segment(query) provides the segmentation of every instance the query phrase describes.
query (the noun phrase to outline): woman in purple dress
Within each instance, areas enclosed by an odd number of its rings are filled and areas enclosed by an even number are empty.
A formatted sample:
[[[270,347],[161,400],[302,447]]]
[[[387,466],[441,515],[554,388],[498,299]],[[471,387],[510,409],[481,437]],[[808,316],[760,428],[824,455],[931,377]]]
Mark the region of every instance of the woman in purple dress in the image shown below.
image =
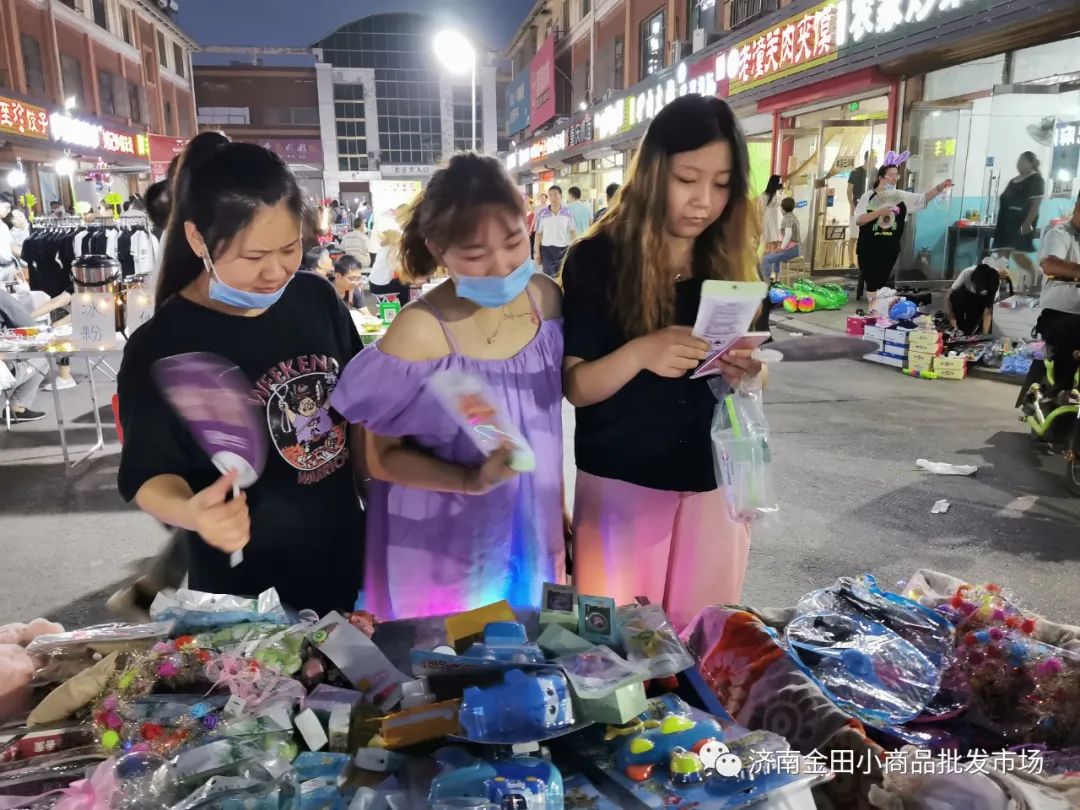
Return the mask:
[[[553,281],[534,271],[522,198],[497,159],[461,153],[436,174],[410,210],[402,235],[402,270],[413,280],[427,279],[443,266],[450,279],[401,311],[382,340],[367,348],[347,366],[330,402],[338,412],[366,429],[366,458],[370,474],[365,585],[356,605],[386,619],[461,612],[504,598],[516,605],[539,604],[543,582],[565,581],[562,477],[561,292]],[[485,458],[424,385],[432,375],[448,369],[480,376],[536,454],[536,470],[518,475],[508,465],[510,453],[501,450]]]

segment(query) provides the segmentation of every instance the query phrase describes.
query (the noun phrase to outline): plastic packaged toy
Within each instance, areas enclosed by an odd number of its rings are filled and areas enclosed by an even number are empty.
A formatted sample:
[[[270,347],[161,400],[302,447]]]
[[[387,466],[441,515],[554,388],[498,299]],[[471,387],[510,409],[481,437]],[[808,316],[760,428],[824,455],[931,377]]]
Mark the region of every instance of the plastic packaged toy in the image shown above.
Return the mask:
[[[683,671],[694,665],[694,660],[680,639],[661,606],[649,604],[627,606],[619,609],[616,618],[628,662],[645,669],[651,678],[665,678]]]
[[[656,768],[668,768],[688,781],[693,781],[692,773],[697,771],[686,752],[697,753],[710,743],[721,743],[726,737],[720,725],[712,718],[696,720],[687,714],[671,712],[663,715],[662,719],[644,719],[640,721],[641,731],[623,739],[616,754],[616,764],[630,779],[641,782],[649,779]]]
[[[447,807],[453,806],[462,807],[476,805],[452,804],[447,800],[459,799],[487,800],[497,807],[519,807],[544,810],[561,810],[564,806],[564,790],[561,772],[548,761],[532,757],[516,757],[511,759],[491,761],[479,761],[438,776],[432,782],[429,800],[432,806]]]
[[[271,587],[254,599],[224,594],[214,594],[180,588],[173,594],[159,593],[155,598],[150,609],[151,618],[157,622],[169,620],[176,620],[176,631],[201,629],[231,625],[244,622],[266,622],[285,625],[290,621],[275,589]]]
[[[907,597],[882,590],[873,576],[866,574],[858,578],[842,577],[828,587],[811,592],[800,600],[796,609],[801,613],[838,613],[879,623],[901,636],[926,655],[934,665],[942,669],[954,660],[955,630],[952,623],[936,612]]]
[[[534,452],[517,429],[511,426],[483,379],[475,375],[447,369],[428,378],[427,387],[482,453],[489,455],[506,443],[514,448],[510,464],[517,472],[530,472],[535,469],[536,463]]]
[[[580,698],[592,699],[605,697],[625,685],[642,681],[646,675],[643,671],[631,665],[606,646],[599,645],[591,649],[557,659],[553,662],[563,668],[573,688],[574,693]]]
[[[796,663],[810,675],[833,701],[871,725],[885,726],[902,724],[920,715],[937,693],[941,680],[941,672],[920,650],[885,626],[865,619],[834,613],[812,613],[799,616],[789,623],[785,631],[789,650]]]
[[[516,622],[493,622],[486,625],[483,643],[475,643],[464,653],[465,657],[519,664],[530,663],[543,663],[545,658],[538,645],[528,641],[524,625]]]
[[[555,736],[574,725],[575,719],[566,678],[562,673],[554,670],[529,673],[514,669],[504,673],[504,683],[486,688],[471,687],[464,691],[459,716],[464,735],[470,741],[508,744],[537,741]]]

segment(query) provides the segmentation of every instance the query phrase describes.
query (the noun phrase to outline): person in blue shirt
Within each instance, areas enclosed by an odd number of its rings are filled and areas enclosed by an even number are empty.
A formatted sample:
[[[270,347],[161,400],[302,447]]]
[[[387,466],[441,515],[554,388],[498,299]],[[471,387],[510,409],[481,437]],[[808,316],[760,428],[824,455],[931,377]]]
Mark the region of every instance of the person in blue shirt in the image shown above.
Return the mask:
[[[582,193],[580,187],[573,186],[568,189],[568,194],[570,201],[567,207],[570,211],[575,223],[575,230],[579,236],[583,235],[591,222],[592,214],[589,204],[582,200]]]

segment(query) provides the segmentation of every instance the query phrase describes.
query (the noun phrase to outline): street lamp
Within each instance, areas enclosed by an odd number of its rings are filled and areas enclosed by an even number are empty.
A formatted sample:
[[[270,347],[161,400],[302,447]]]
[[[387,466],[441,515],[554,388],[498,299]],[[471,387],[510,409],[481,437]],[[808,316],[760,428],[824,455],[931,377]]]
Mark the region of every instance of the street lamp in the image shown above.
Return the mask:
[[[436,57],[449,72],[456,75],[462,75],[471,71],[472,141],[472,151],[477,150],[476,128],[477,121],[476,108],[476,52],[470,41],[458,31],[449,29],[438,32],[433,41],[433,46]]]

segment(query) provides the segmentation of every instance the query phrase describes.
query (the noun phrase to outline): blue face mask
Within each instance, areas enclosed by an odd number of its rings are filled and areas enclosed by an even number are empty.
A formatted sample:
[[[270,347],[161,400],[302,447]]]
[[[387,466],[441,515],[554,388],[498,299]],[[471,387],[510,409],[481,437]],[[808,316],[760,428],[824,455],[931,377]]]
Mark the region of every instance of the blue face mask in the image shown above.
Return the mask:
[[[475,303],[484,308],[495,308],[503,306],[511,302],[524,292],[535,269],[534,261],[531,257],[509,274],[502,277],[490,277],[454,276],[454,282],[458,295]]]
[[[285,283],[277,290],[271,293],[261,293],[239,290],[224,283],[219,277],[209,257],[203,257],[205,268],[210,275],[209,298],[213,301],[239,309],[251,310],[256,309],[268,309],[280,299],[293,276],[289,276]]]

